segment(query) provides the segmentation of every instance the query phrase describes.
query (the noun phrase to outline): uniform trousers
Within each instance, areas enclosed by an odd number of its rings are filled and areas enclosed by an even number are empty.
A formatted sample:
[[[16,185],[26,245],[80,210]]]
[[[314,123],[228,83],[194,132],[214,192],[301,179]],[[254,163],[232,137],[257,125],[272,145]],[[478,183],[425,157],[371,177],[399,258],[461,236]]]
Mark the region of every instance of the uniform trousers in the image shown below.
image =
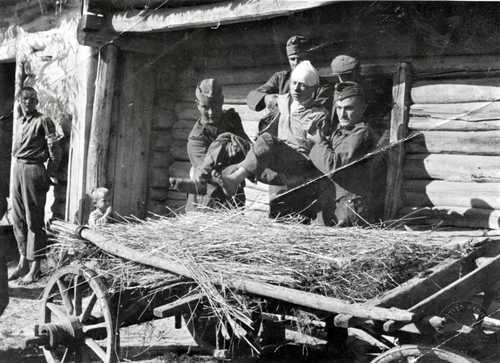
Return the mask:
[[[278,196],[269,202],[275,216],[280,215],[298,214],[308,218],[315,219],[318,213],[322,214],[323,222],[327,225],[336,224],[335,211],[335,186],[329,178],[321,178],[316,181],[310,182],[324,175],[314,165],[308,157],[296,150],[285,142],[267,133],[263,133],[257,139],[245,158],[239,165],[261,182],[272,185],[286,185],[290,187],[306,184],[305,186],[296,191],[292,191],[282,196]]]
[[[47,239],[44,227],[44,213],[46,198],[46,194],[49,188],[49,180],[45,166],[41,163],[32,163],[19,159],[14,161],[12,184],[11,188],[12,218],[14,234],[18,245],[18,249],[21,255],[25,256],[28,261],[32,261],[36,259],[44,256]]]

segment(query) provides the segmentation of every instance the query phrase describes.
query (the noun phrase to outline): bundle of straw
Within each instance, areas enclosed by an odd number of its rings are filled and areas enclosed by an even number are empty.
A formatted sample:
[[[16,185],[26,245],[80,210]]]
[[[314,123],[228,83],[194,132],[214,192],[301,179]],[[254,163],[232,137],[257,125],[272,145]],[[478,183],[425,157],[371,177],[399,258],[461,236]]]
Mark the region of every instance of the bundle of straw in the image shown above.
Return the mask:
[[[429,233],[359,228],[335,228],[302,224],[293,219],[277,221],[260,215],[237,210],[208,212],[194,212],[172,218],[158,216],[144,221],[132,220],[127,223],[113,224],[102,228],[101,232],[114,241],[142,252],[149,252],[166,260],[188,265],[209,280],[221,284],[227,278],[243,278],[276,284],[355,302],[363,302],[377,296],[448,258],[460,257],[460,253],[442,247],[443,241]],[[94,250],[92,256],[88,247],[82,247],[88,250],[79,252],[80,256],[86,255],[87,261],[100,266],[100,270],[116,278],[117,272],[126,273],[126,279],[136,285],[146,285],[167,277],[165,272],[130,264],[122,272],[119,266],[124,263]]]

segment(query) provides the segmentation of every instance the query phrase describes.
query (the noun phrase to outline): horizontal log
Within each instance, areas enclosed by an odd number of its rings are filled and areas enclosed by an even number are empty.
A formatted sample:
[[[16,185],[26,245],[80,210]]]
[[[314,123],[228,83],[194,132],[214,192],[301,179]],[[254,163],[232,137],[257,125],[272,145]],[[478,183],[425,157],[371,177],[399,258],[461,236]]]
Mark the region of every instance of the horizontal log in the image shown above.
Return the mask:
[[[187,141],[178,140],[174,140],[173,144],[171,145],[170,152],[175,160],[178,161],[189,161],[189,157],[187,151]]]
[[[161,187],[150,187],[148,193],[148,197],[150,200],[157,201],[166,201],[168,198],[168,194],[169,188],[164,185]],[[168,183],[168,178],[167,181]]]
[[[150,171],[149,178],[149,187],[152,188],[158,188],[156,187],[163,188],[168,187],[169,170],[168,168],[154,168]]]
[[[404,216],[407,221],[420,224],[438,225],[465,228],[475,228],[500,229],[500,210],[494,210],[474,208],[469,208],[446,206],[436,206],[427,208],[407,207],[401,208],[399,212],[400,217]]]
[[[406,142],[406,151],[409,153],[439,153],[460,154],[483,155],[500,155],[500,131],[421,131],[417,136]]]
[[[234,1],[227,1],[213,4],[183,7],[173,9],[167,8],[162,8],[145,15],[142,11],[136,10],[115,13],[111,18],[111,25],[113,30],[118,33],[127,32],[151,32],[168,31],[206,27],[219,26],[227,24],[253,21],[291,14],[298,11],[325,5],[334,1],[331,0],[310,0],[306,2],[300,2],[290,1],[277,3],[266,0],[258,0],[249,2],[245,0],[238,0]]]
[[[174,159],[170,151],[152,151],[150,154],[150,168],[167,168],[173,163]]]
[[[153,121],[152,127],[154,128],[163,129],[167,129],[171,127],[177,120],[176,113],[171,110],[166,110],[161,108],[157,108],[156,112],[156,116]]]
[[[460,182],[500,182],[500,157],[496,156],[461,155],[447,154],[407,154],[403,170],[405,179],[439,179]]]
[[[178,79],[183,84],[195,86],[197,81],[207,78],[214,78],[224,87],[231,85],[254,84],[262,84],[268,80],[273,73],[286,69],[287,65],[285,64],[278,64],[280,65],[275,65],[260,67],[252,67],[237,69],[206,69],[202,72],[196,72],[190,69],[188,69],[180,74]]]
[[[414,103],[455,103],[466,102],[489,101],[500,100],[500,78],[477,78],[475,79],[457,79],[447,80],[425,81],[415,82],[412,87],[411,92],[411,98]]]
[[[168,128],[167,130],[163,129],[156,129],[151,131],[151,146],[152,150],[159,151],[163,151],[168,152],[173,142],[172,132]]]
[[[184,178],[189,178],[189,173],[191,166],[192,165],[188,162],[176,161],[170,166],[169,170],[169,174],[171,177]]]
[[[175,191],[169,190],[168,193],[168,200],[170,201],[174,200],[185,201],[187,197],[187,194],[184,192]]]
[[[422,104],[413,104],[410,108],[410,116],[425,116],[444,119],[440,122],[444,124],[447,120],[481,121],[492,120],[496,120],[500,119],[500,102],[471,102],[467,103],[456,103],[440,104],[436,103]]]
[[[441,205],[487,209],[500,209],[500,183],[466,183],[443,181],[437,180],[433,181],[423,180],[406,180],[403,184],[403,193],[405,205],[410,206],[434,206]]]
[[[445,118],[413,116],[409,118],[408,128],[412,130],[428,130],[451,131],[477,131],[500,130],[500,119],[496,120],[482,121],[473,121],[475,122],[450,119],[446,120]]]
[[[172,135],[175,141],[176,140],[181,140],[185,142],[187,140],[188,136],[192,129],[196,121],[194,120],[178,120],[172,127]]]

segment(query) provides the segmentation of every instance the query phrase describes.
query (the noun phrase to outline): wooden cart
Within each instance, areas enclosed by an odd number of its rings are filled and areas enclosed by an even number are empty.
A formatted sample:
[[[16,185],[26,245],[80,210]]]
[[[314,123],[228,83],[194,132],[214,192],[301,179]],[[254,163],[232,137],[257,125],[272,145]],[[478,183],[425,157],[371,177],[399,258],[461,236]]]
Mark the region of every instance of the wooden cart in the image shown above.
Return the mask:
[[[461,258],[443,262],[421,276],[416,277],[377,298],[362,304],[353,304],[337,299],[255,281],[228,281],[227,285],[244,294],[261,298],[269,309],[255,316],[255,331],[261,327],[293,325],[300,319],[293,315],[297,310],[311,312],[318,318],[311,334],[327,339],[329,346],[340,348],[344,347],[347,328],[357,328],[367,333],[386,348],[372,362],[406,362],[421,356],[429,357],[425,362],[476,362],[473,358],[449,349],[449,343],[458,337],[472,340],[473,344],[495,336],[494,332],[500,329],[500,321],[486,316],[486,311],[496,296],[500,281],[500,241],[493,238],[482,238],[471,252]],[[234,343],[230,349],[225,337],[217,333],[215,320],[209,318],[201,294],[189,294],[189,290],[196,287],[190,272],[182,265],[169,264],[169,271],[180,277],[163,282],[152,299],[143,299],[143,295],[152,292],[134,290],[111,294],[103,278],[82,266],[72,265],[59,269],[50,279],[43,294],[41,322],[35,326],[35,337],[28,343],[40,345],[48,362],[90,361],[92,357],[106,363],[119,361],[119,328],[151,320],[175,316],[176,328],[181,326],[183,318],[195,341],[202,346],[213,348],[217,352],[236,351]],[[127,258],[127,249],[116,245],[95,231],[59,222],[54,226],[54,230],[72,230],[74,234],[113,254]],[[135,252],[134,260],[149,266],[164,268],[155,256]],[[249,332],[249,338],[259,345],[263,337]]]

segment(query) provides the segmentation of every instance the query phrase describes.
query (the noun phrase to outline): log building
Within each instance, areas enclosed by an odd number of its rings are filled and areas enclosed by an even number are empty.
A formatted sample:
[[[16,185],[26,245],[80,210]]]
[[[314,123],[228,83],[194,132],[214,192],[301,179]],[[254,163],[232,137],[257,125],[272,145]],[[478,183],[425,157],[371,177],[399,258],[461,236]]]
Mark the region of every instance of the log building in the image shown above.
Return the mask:
[[[186,196],[168,189],[168,176],[187,176],[189,165],[186,150],[186,138],[197,117],[194,101],[194,86],[203,78],[217,78],[224,86],[225,108],[233,108],[240,114],[249,137],[256,136],[258,120],[264,115],[249,110],[244,103],[247,93],[267,80],[273,72],[288,68],[284,44],[291,35],[300,34],[310,37],[314,46],[312,60],[324,78],[329,76],[329,62],[338,54],[353,54],[361,59],[363,76],[369,86],[372,104],[388,111],[372,115],[369,121],[381,138],[385,133],[393,145],[387,153],[387,192],[385,196],[385,217],[390,220],[410,215],[418,223],[438,223],[445,226],[500,229],[500,119],[499,36],[500,7],[489,3],[386,3],[342,2],[327,0],[295,1],[239,0],[230,1],[210,0],[188,1],[133,0],[119,1],[88,0],[83,2],[77,35],[80,45],[89,55],[79,59],[78,77],[83,80],[75,107],[69,162],[66,218],[84,221],[89,206],[86,196],[96,186],[106,186],[112,189],[114,209],[122,215],[146,216],[148,211],[160,214],[181,210]],[[264,185],[247,183],[248,208],[267,211],[267,191]]]

